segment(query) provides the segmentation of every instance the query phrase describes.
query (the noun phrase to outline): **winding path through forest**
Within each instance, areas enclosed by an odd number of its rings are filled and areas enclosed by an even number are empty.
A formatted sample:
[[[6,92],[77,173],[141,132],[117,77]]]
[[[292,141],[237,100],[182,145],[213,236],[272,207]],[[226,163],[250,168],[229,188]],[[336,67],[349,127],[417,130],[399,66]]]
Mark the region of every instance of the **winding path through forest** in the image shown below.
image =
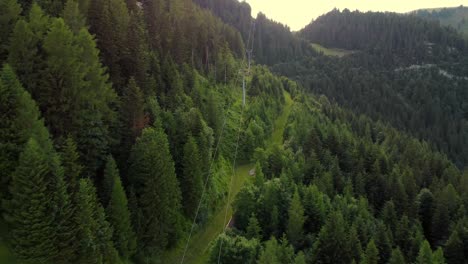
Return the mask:
[[[206,223],[205,227],[193,235],[190,241],[185,258],[184,263],[189,264],[198,264],[207,263],[209,255],[209,251],[211,244],[223,230],[227,223],[225,221],[225,215],[226,203],[228,203],[228,210],[227,221],[229,221],[233,215],[232,202],[245,183],[249,178],[249,171],[256,165],[252,164],[244,164],[236,167],[234,175],[232,190],[232,199],[229,201],[226,200],[218,209],[210,221]],[[289,93],[284,90],[285,104],[283,110],[280,116],[275,120],[274,131],[271,136],[270,141],[274,144],[282,144],[284,130],[287,124],[288,117],[292,109],[293,101]],[[163,260],[164,263],[172,263],[176,264],[180,263],[183,253],[185,244],[185,240],[182,240],[180,244],[175,248],[164,253]]]

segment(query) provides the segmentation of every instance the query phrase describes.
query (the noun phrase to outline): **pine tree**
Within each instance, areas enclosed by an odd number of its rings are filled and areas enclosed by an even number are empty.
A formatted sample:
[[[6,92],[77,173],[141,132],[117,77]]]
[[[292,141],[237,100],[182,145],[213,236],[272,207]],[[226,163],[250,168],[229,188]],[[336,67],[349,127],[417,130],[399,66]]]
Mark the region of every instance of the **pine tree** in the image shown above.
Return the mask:
[[[78,263],[115,263],[118,257],[112,242],[112,229],[105,218],[105,213],[103,208],[97,199],[96,191],[92,183],[89,179],[81,179],[79,183],[79,191],[77,195],[77,212],[78,236],[80,243]]]
[[[374,242],[374,240],[370,240],[370,241],[367,245],[367,247],[364,255],[361,262],[363,264],[378,264],[379,262],[379,252]]]
[[[246,238],[250,239],[254,239],[255,238],[260,240],[262,238],[261,233],[261,228],[255,215],[253,213],[249,219],[249,223],[246,229]]]
[[[116,128],[117,114],[114,107],[117,102],[117,96],[112,88],[105,70],[99,59],[99,51],[96,46],[96,43],[92,35],[85,29],[81,29],[76,38],[76,44],[80,52],[78,53],[79,61],[83,63],[82,68],[84,79],[80,94],[85,101],[81,103],[76,115],[76,124],[73,129],[83,163],[87,169],[84,174],[93,175],[96,170],[105,164],[109,147],[116,142],[115,132],[111,134],[111,128]]]
[[[115,162],[112,157],[109,157],[106,167],[107,179],[105,184],[112,184],[112,188],[110,193],[109,202],[106,210],[109,221],[113,229],[113,241],[116,248],[124,259],[128,259],[136,252],[136,237],[132,227],[130,213],[128,207],[128,201],[117,170]],[[112,180],[107,178],[113,176]]]
[[[101,195],[102,199],[101,199],[103,204],[107,206],[109,204],[113,191],[116,179],[120,179],[119,172],[116,162],[112,156],[113,155],[109,155],[107,158],[106,164],[104,168],[104,175],[102,185],[102,193]]]
[[[197,144],[195,139],[190,135],[184,147],[183,166],[183,175],[181,181],[181,189],[183,200],[183,205],[185,214],[190,218],[192,218],[196,212],[198,204],[201,198],[201,193],[203,186],[203,182],[202,173],[200,167],[200,156]]]
[[[337,212],[332,212],[327,219],[326,223],[322,228],[319,233],[316,241],[313,246],[313,263],[351,263],[352,259],[350,252],[351,250],[347,247],[348,245],[346,239],[346,231],[347,227],[342,215],[339,211]]]
[[[431,233],[434,209],[434,199],[433,195],[430,190],[426,189],[422,189],[418,195],[416,199],[417,206],[418,210],[418,215],[424,230],[424,234],[426,238],[429,238]]]
[[[77,151],[77,147],[75,142],[74,142],[73,138],[69,137],[65,140],[60,153],[62,160],[62,165],[64,169],[64,179],[68,186],[68,191],[73,201],[75,196],[78,191],[78,184],[83,167],[79,164],[79,155]]]
[[[388,262],[389,258],[390,258],[392,249],[392,245],[390,239],[391,236],[384,223],[379,223],[377,227],[376,233],[374,237],[375,244],[379,252],[379,260],[385,263]]]
[[[277,264],[281,263],[278,258],[277,255],[279,247],[277,240],[273,237],[265,243],[265,245],[264,249],[260,254],[258,261],[258,264]]]
[[[265,178],[263,173],[262,168],[259,162],[257,161],[255,165],[255,175],[254,184],[259,188],[261,188],[263,185],[265,181]]]
[[[143,12],[138,6],[130,11],[130,18],[127,36],[128,43],[125,45],[128,49],[128,54],[124,59],[124,64],[123,69],[126,77],[134,76],[136,82],[146,96],[155,95],[155,87],[151,87],[150,74],[157,74],[157,72],[150,72],[150,63],[151,57],[149,45],[148,33],[144,21]],[[130,6],[129,9],[133,9]]]
[[[10,176],[17,166],[20,153],[22,152],[26,143],[30,138],[34,138],[36,142],[44,151],[48,153],[52,151],[52,144],[50,140],[48,132],[40,118],[40,112],[31,96],[26,92],[17,78],[13,70],[9,65],[5,65],[0,74],[0,138],[2,138],[2,144],[0,144],[0,199],[8,198],[8,185],[10,180]]]
[[[127,37],[128,28],[130,19],[128,10],[124,0],[105,0],[107,1],[92,0],[90,4],[88,15],[91,32],[96,35],[98,41],[98,45],[102,53],[103,62],[109,69],[111,79],[116,88],[118,93],[121,95],[125,84],[125,76],[121,58],[123,58],[127,55],[128,51],[126,46],[128,42]]]
[[[9,51],[8,62],[15,70],[18,77],[25,88],[37,102],[40,107],[42,103],[37,99],[42,89],[38,83],[42,76],[41,73],[45,67],[45,61],[40,49],[42,41],[50,26],[50,18],[46,16],[40,7],[35,2],[29,11],[28,20],[21,20],[17,22],[11,36]]]
[[[79,9],[79,5],[77,1],[75,0],[68,0],[65,5],[62,16],[65,22],[74,34],[78,34],[80,30],[86,26],[86,20],[84,16]]]
[[[446,262],[444,257],[444,253],[441,247],[440,247],[434,252],[433,253],[433,264],[445,264]]]
[[[63,168],[59,167],[59,158],[52,152],[52,163],[57,169],[58,173],[57,173],[53,184],[54,198],[53,205],[55,218],[54,220],[57,230],[57,236],[56,243],[58,250],[58,254],[55,260],[56,263],[67,263],[75,261],[79,250],[78,239],[78,227],[76,221],[76,204],[74,203],[75,193],[70,195],[69,190],[71,189],[69,183],[65,181],[63,173]]]
[[[425,240],[421,245],[418,256],[417,257],[416,263],[419,264],[423,264],[432,263],[433,259],[432,255],[432,251],[428,242]]]
[[[179,223],[181,203],[181,195],[178,182],[175,173],[174,164],[169,149],[167,137],[160,127],[145,129],[133,148],[130,157],[130,162],[129,179],[138,197],[138,202],[141,213],[142,222],[139,229],[138,238],[140,252],[150,255],[155,254],[160,250],[164,249],[167,245],[175,242],[179,235],[180,229]]]
[[[292,198],[290,206],[288,211],[289,221],[288,219],[287,233],[289,240],[293,245],[297,245],[302,238],[303,234],[303,228],[306,218],[304,215],[304,209],[301,203],[300,197],[297,189],[296,189]]]
[[[389,264],[404,264],[406,263],[403,255],[399,248],[395,248],[397,249],[393,249],[391,257],[389,261]]]
[[[37,0],[37,3],[50,15],[55,17],[60,15],[61,14],[65,4],[65,1],[63,0]]]
[[[50,180],[55,177],[56,172],[50,165],[47,155],[48,155],[34,139],[30,139],[26,145],[23,152],[20,156],[18,165],[15,171],[12,175],[10,186],[11,199],[4,203],[5,212],[4,217],[8,225],[10,242],[13,250],[18,259],[26,263],[52,263],[59,253],[56,245],[57,233],[54,221],[53,207],[52,209],[54,196],[50,192]]]
[[[462,241],[458,232],[458,230],[454,230],[447,241],[445,247],[445,254],[447,259],[447,263],[460,264],[464,263],[466,255],[467,254],[463,255],[464,249],[463,241]]]
[[[7,53],[9,45],[9,39],[15,24],[20,17],[22,9],[16,0],[0,0],[0,65],[3,65],[3,62],[6,60],[8,53]]]
[[[349,254],[350,254],[352,259],[353,259],[357,264],[360,259],[363,252],[362,253],[362,248],[361,243],[358,236],[358,232],[356,227],[357,226],[353,225],[350,230],[347,239],[348,247],[350,250]]]
[[[131,78],[124,92],[121,105],[121,127],[120,131],[121,137],[121,143],[119,149],[119,154],[117,158],[120,164],[126,164],[131,148],[135,142],[136,138],[140,136],[143,129],[146,126],[147,120],[145,113],[145,107],[144,96],[137,84],[134,78]],[[124,176],[128,169],[125,165],[121,168]]]

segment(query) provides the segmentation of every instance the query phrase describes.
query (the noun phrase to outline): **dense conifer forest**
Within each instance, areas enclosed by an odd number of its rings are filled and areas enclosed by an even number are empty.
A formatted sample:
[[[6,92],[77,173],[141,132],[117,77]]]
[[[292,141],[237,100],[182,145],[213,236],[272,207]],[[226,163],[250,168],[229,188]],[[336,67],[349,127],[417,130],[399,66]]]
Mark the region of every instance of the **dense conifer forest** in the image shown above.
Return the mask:
[[[260,263],[366,263],[467,264],[468,255],[468,43],[460,33],[433,20],[419,15],[331,10],[297,33],[260,13],[253,18],[248,3],[231,0],[0,0],[0,263]],[[314,48],[318,45],[348,51],[337,58]]]

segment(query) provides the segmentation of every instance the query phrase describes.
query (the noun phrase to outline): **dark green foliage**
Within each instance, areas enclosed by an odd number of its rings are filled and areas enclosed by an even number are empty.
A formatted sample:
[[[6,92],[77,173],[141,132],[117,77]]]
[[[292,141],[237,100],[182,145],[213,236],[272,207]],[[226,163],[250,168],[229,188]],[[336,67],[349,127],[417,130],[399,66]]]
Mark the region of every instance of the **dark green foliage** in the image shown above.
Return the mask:
[[[183,201],[184,201],[183,206],[185,214],[190,218],[194,216],[201,198],[201,193],[203,186],[203,181],[201,168],[200,163],[201,159],[197,144],[193,137],[189,136],[189,137],[184,147],[183,166],[183,175],[180,182]]]
[[[246,229],[246,238],[251,239],[260,239],[262,238],[261,233],[262,231],[257,219],[253,213],[249,219],[249,223]]]
[[[468,233],[466,229],[467,218],[466,217],[458,222],[454,230],[451,234],[445,245],[444,254],[446,258],[448,263],[464,263],[467,258],[467,254],[466,254],[468,246]]]
[[[120,179],[119,170],[118,170],[116,162],[112,156],[111,155],[107,157],[106,164],[104,168],[104,175],[102,185],[102,191],[101,198],[102,204],[106,206],[109,205],[113,192],[115,184],[117,179]]]
[[[9,46],[9,39],[13,29],[21,13],[22,9],[16,0],[2,0],[0,3],[0,64],[3,64],[8,55],[7,51]]]
[[[78,253],[79,253],[79,263],[115,263],[118,257],[118,253],[114,247],[112,240],[113,232],[112,228],[108,222],[107,222],[104,209],[97,199],[96,190],[92,182],[88,179],[81,179],[79,183],[79,190],[77,196],[77,208],[78,240],[80,245]]]
[[[107,175],[105,184],[112,187],[110,194],[109,201],[106,210],[107,215],[110,224],[113,229],[113,242],[121,257],[128,260],[136,251],[136,237],[131,222],[131,218],[128,206],[127,196],[121,182],[115,162],[112,157],[109,157],[106,166],[106,171]],[[112,179],[108,178],[112,177]]]
[[[87,25],[86,24],[85,18],[79,9],[79,5],[77,1],[75,0],[68,0],[65,5],[62,16],[65,22],[72,31],[76,34],[83,28]]]
[[[83,168],[79,162],[79,155],[77,152],[77,148],[76,144],[72,138],[68,137],[65,141],[61,148],[60,154],[61,156],[62,165],[64,169],[64,179],[68,187],[68,193],[74,198],[79,188],[78,184],[81,174]]]
[[[166,134],[158,127],[145,129],[133,148],[130,157],[129,181],[133,187],[138,200],[142,221],[141,225],[137,227],[138,242],[140,252],[147,254],[155,254],[160,250],[164,249],[168,244],[173,244],[176,240],[180,232],[180,218],[181,194],[178,181],[175,174],[174,165],[170,152]]]
[[[0,235],[22,262],[66,263],[175,262],[169,255],[175,255],[203,196],[195,232],[205,232],[213,216],[224,203],[231,173],[231,162],[238,150],[236,164],[255,162],[255,173],[234,199],[232,227],[211,244],[210,262],[216,263],[223,243],[220,261],[224,263],[445,263],[465,263],[467,249],[466,212],[468,205],[467,173],[460,172],[468,156],[466,140],[466,44],[454,31],[414,17],[391,14],[331,11],[298,34],[260,14],[253,20],[248,3],[232,0],[67,0],[18,1],[0,0],[0,62],[8,61],[0,76],[0,171],[2,208],[8,228]],[[300,83],[275,75],[265,66],[252,65],[247,79],[247,104],[242,107],[239,83],[246,49],[252,49],[255,62],[271,64],[274,70],[298,79]],[[331,58],[315,53],[303,36],[326,45],[360,50],[339,58]]]
[[[418,16],[432,20],[436,20],[440,21],[441,25],[450,26],[462,33],[467,37],[468,35],[468,23],[466,19],[468,12],[468,8],[462,5],[457,7],[453,7],[430,10],[431,9],[422,9],[414,11],[413,13]]]
[[[307,42],[299,38],[290,31],[289,27],[267,18],[263,13],[259,13],[255,19],[251,17],[251,8],[247,2],[241,2],[230,0],[211,1],[207,0],[194,0],[197,4],[210,10],[219,17],[226,23],[233,26],[241,33],[245,44],[250,46],[246,47],[254,50],[255,59],[258,63],[265,64],[273,64],[293,60],[314,53]],[[234,51],[238,50],[237,46],[230,48]]]
[[[103,1],[95,0],[91,0],[87,17],[90,25],[90,31],[95,34],[98,41],[98,46],[102,53],[103,62],[109,69],[110,77],[118,93],[122,94],[123,88],[125,84],[125,76],[123,73],[123,67],[122,63],[123,59],[128,53],[127,44],[127,35],[130,19],[128,10],[124,0],[109,0]]]
[[[415,62],[434,57],[445,55],[452,56],[457,56],[443,48],[445,46],[452,46],[457,50],[453,53],[462,53],[466,47],[462,38],[453,29],[444,29],[437,23],[433,21],[424,20],[415,16],[392,13],[364,13],[357,11],[351,12],[347,9],[340,11],[334,8],[334,10],[320,17],[301,30],[300,35],[310,40],[327,46],[352,50],[368,50],[381,56],[385,63],[391,62],[394,60],[407,60]],[[428,43],[432,43],[432,52],[428,52]],[[385,31],[381,26],[385,24]]]
[[[420,221],[424,230],[424,233],[426,237],[430,237],[432,224],[432,219],[434,212],[434,198],[430,190],[426,189],[422,189],[420,193],[418,195],[416,200],[419,218]]]
[[[342,215],[338,212],[336,213],[331,213],[328,218],[326,224],[322,228],[313,247],[313,261],[319,263],[350,263],[352,260],[351,251],[350,253],[348,242],[346,238],[347,237],[346,230],[347,228]]]
[[[422,244],[420,248],[419,253],[417,257],[416,262],[418,264],[429,263],[433,263],[432,251],[428,242],[425,240]]]
[[[397,248],[393,250],[392,253],[391,257],[389,261],[389,264],[404,264],[406,263],[403,255],[400,249],[398,248]]]
[[[289,208],[288,212],[288,216],[287,235],[290,242],[294,245],[298,245],[303,235],[303,228],[306,218],[304,215],[304,209],[301,202],[298,191],[296,190],[292,198]]]
[[[265,246],[261,253],[260,252],[259,258],[257,263],[262,264],[266,264],[273,263],[271,264],[290,263],[304,263],[304,255],[300,251],[295,257],[293,246],[289,245],[287,240],[283,237],[279,243],[273,236],[271,239],[265,242]]]
[[[255,239],[249,240],[241,236],[234,236],[234,237],[222,234],[217,238],[212,247],[210,256],[209,263],[218,263],[218,255],[222,261],[222,263],[231,264],[239,263],[240,262],[245,263],[252,264],[256,263],[256,260],[259,249],[259,242]],[[220,246],[221,248],[221,254],[220,251]]]
[[[18,165],[19,154],[23,151],[24,145],[30,138],[35,139],[36,143],[47,153],[52,150],[48,132],[45,128],[38,109],[31,97],[23,88],[10,66],[5,65],[0,75],[0,96],[1,122],[0,133],[2,140],[0,144],[0,163],[1,197],[2,199],[7,197],[7,189],[11,174],[15,170]]]
[[[56,224],[54,222],[53,206],[54,204],[53,188],[51,189],[52,180],[57,177],[60,172],[50,164],[47,152],[32,138],[25,146],[24,150],[20,156],[18,164],[15,171],[12,175],[9,191],[12,197],[4,203],[5,212],[4,217],[8,225],[11,247],[18,259],[27,263],[46,263],[53,262],[59,252],[56,244],[57,234]]]
[[[378,264],[379,262],[379,252],[374,242],[374,240],[371,240],[368,244],[361,262],[363,264]]]
[[[111,138],[108,130],[115,120],[115,114],[111,106],[116,100],[115,94],[107,81],[107,77],[99,61],[98,52],[93,38],[84,27],[75,34],[66,25],[62,19],[51,19],[44,15],[38,5],[32,5],[29,17],[29,22],[19,21],[16,26],[12,38],[9,59],[23,83],[27,85],[27,90],[31,91],[46,119],[46,124],[54,137],[63,137],[71,135],[75,138],[84,167],[85,175],[93,176],[97,169],[103,166],[106,152],[111,142]]]

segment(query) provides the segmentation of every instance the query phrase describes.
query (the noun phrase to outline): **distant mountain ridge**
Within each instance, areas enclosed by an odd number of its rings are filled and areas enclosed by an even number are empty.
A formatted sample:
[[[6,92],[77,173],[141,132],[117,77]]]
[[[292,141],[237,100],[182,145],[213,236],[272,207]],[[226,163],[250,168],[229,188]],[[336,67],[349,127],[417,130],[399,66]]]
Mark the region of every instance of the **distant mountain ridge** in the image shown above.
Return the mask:
[[[449,7],[429,9],[421,9],[411,12],[411,13],[424,18],[434,19],[440,21],[441,25],[446,26],[450,26],[461,32],[464,36],[468,38],[468,7],[462,6],[456,7]]]

